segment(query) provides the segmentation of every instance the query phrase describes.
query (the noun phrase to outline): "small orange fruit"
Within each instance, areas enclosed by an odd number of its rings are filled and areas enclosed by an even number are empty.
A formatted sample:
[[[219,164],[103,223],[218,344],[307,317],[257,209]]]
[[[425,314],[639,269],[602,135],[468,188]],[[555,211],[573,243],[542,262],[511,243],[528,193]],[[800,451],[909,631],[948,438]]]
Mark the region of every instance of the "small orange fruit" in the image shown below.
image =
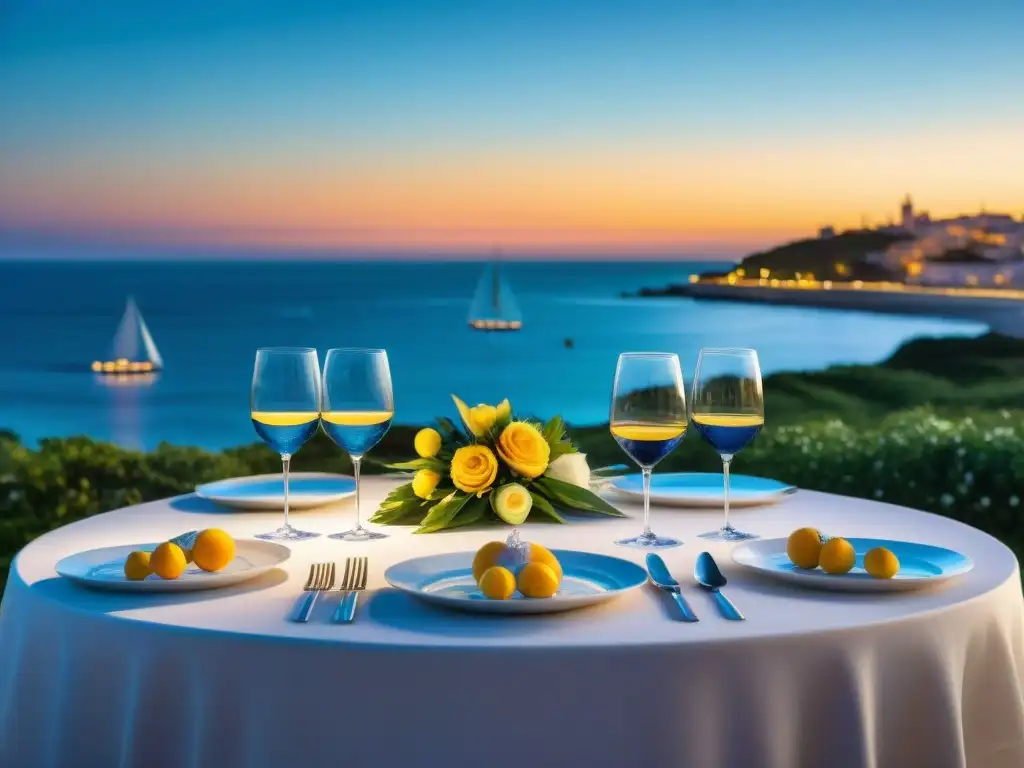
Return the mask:
[[[899,560],[893,552],[883,547],[877,547],[866,553],[864,560],[864,568],[871,576],[881,579],[890,579],[894,577],[899,570],[900,566]]]
[[[557,592],[559,581],[554,570],[546,564],[539,562],[530,562],[521,568],[518,575],[517,585],[520,592],[528,598],[550,598]]]
[[[558,584],[560,585],[563,575],[563,570],[558,560],[552,552],[544,546],[531,542],[530,547],[529,556],[530,562],[541,563],[547,566],[554,572]]]
[[[817,529],[806,527],[794,531],[787,540],[787,555],[794,564],[803,569],[813,569],[818,567],[822,547],[821,534]]]
[[[150,562],[151,555],[149,552],[135,551],[128,555],[125,562],[124,569],[125,577],[129,580],[143,580],[151,573]]]
[[[484,595],[490,599],[503,600],[510,598],[516,589],[516,581],[511,571],[503,567],[497,566],[488,569],[484,572],[479,580],[479,586]]]
[[[182,549],[177,545],[171,542],[166,542],[159,545],[151,554],[149,563],[151,570],[163,579],[177,579],[185,570],[187,563]]]
[[[829,540],[822,546],[820,556],[820,567],[829,574],[840,575],[849,572],[855,564],[856,556],[853,546],[846,540],[842,538],[834,538]]]
[[[235,543],[232,537],[221,529],[212,528],[201,531],[197,536],[192,549],[192,556],[196,565],[205,571],[212,572],[222,570],[235,558]]]
[[[493,541],[485,544],[479,549],[474,558],[472,566],[472,570],[475,581],[479,584],[484,572],[496,565],[506,550],[505,542]]]

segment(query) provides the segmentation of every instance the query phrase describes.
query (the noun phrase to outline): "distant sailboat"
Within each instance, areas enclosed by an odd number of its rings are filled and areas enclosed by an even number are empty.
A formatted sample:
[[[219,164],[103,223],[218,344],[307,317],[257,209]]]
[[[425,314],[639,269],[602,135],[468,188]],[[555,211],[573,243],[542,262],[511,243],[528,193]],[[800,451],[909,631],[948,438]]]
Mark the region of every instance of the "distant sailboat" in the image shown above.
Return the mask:
[[[499,263],[495,262],[486,266],[476,289],[469,313],[469,324],[472,329],[484,331],[519,331],[522,327],[522,317],[513,293],[501,277]]]
[[[163,369],[163,361],[146,324],[133,298],[129,297],[113,342],[111,358],[105,361],[94,361],[90,367],[95,373],[116,375],[151,374]]]

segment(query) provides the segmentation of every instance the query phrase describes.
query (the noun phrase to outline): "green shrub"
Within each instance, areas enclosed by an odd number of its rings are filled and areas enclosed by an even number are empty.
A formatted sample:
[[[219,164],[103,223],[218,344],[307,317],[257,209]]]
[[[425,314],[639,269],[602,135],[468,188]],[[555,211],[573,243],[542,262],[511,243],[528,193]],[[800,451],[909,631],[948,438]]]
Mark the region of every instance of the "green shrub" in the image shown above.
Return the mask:
[[[934,512],[965,522],[1004,540],[1018,555],[1024,553],[1024,518],[1020,515],[1024,486],[1024,411],[974,412],[948,417],[927,409],[917,409],[882,418],[871,428],[835,420],[769,427],[735,460],[734,471],[779,479],[802,488],[872,499]],[[12,434],[0,432],[0,579],[5,579],[7,566],[15,553],[32,539],[65,523],[123,506],[190,492],[197,484],[221,478],[280,471],[279,458],[261,444],[215,452],[164,444],[147,454],[80,437],[44,440],[36,450],[24,446]],[[349,460],[324,436],[319,434],[294,458],[293,469],[350,472]],[[629,462],[603,426],[577,429],[573,435],[593,467]],[[693,434],[657,470],[718,471],[718,456]],[[372,454],[380,461],[410,458],[414,428],[396,427]],[[366,464],[366,472],[380,471],[379,464]]]

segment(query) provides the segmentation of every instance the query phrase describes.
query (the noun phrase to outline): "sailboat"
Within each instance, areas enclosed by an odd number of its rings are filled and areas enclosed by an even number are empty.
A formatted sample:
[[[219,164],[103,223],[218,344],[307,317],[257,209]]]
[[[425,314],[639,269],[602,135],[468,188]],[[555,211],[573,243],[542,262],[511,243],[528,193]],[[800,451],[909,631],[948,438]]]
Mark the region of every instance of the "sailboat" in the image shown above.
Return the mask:
[[[163,369],[163,361],[146,324],[133,298],[129,296],[125,310],[114,338],[110,359],[94,361],[91,366],[92,371],[99,374],[123,376],[128,375],[152,374]]]
[[[471,329],[485,331],[519,331],[522,327],[522,316],[514,296],[506,283],[502,280],[499,262],[495,261],[485,267],[472,301],[468,321]]]

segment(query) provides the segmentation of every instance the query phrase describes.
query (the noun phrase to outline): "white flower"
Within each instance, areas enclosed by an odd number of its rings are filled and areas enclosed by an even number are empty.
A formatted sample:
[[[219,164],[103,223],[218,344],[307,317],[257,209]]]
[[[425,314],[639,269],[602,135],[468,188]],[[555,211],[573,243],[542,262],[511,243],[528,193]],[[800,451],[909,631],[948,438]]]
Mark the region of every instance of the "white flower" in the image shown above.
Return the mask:
[[[546,476],[584,488],[589,488],[590,482],[590,469],[586,459],[586,455],[582,453],[569,453],[559,457],[550,463],[545,473]]]

